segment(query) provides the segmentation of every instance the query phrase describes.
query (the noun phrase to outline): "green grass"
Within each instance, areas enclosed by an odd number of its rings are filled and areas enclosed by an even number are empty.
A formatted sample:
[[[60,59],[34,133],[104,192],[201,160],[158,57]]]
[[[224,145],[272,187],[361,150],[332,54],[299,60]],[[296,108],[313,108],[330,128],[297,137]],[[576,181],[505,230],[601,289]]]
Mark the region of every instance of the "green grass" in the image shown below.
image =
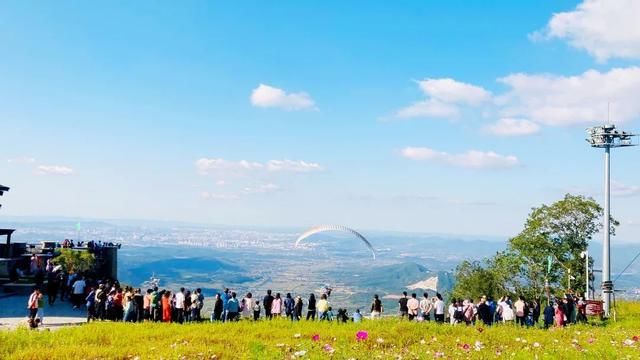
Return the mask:
[[[66,328],[51,332],[22,329],[0,332],[0,359],[7,359],[215,359],[351,359],[430,359],[438,357],[456,359],[460,358],[483,359],[498,357],[508,359],[575,359],[640,358],[640,343],[635,337],[640,335],[640,303],[621,303],[618,308],[618,321],[605,324],[597,323],[550,330],[538,329],[525,329],[513,326],[496,326],[489,328],[412,323],[391,319],[346,324],[310,322],[292,323],[286,320],[216,324],[207,323],[186,325],[145,323],[141,324],[98,323]],[[368,331],[368,340],[356,341],[356,333],[361,330]],[[316,333],[320,338],[318,342],[311,339]]]

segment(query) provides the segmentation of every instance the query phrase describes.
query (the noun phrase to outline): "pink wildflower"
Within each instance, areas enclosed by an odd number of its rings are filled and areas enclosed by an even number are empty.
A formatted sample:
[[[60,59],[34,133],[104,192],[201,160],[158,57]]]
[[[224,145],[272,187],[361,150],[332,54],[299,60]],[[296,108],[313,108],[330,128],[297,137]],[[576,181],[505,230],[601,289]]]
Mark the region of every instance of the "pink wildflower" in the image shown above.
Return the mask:
[[[320,340],[320,335],[318,334],[314,334],[312,337],[312,341],[316,342]]]
[[[469,351],[471,347],[469,344],[466,343],[460,346],[462,350],[467,351]]]
[[[356,340],[359,341],[363,341],[368,339],[368,332],[361,330],[356,333]]]
[[[331,345],[327,344],[326,343],[323,347],[323,350],[330,353],[333,353],[335,350]]]

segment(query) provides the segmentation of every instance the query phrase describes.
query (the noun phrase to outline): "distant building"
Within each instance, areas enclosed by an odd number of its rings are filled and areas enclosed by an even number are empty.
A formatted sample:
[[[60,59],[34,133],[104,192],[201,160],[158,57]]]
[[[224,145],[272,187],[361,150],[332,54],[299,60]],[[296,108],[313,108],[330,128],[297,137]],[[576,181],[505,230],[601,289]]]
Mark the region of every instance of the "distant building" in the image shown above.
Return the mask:
[[[106,278],[117,279],[117,256],[120,245],[118,244],[89,241],[76,244],[71,240],[66,239],[62,242],[48,241],[43,241],[38,244],[18,243],[12,242],[11,237],[15,229],[0,229],[0,238],[5,237],[6,241],[0,244],[0,283],[6,292],[10,287],[12,291],[25,286],[28,290],[35,284],[39,285],[45,282],[47,261],[56,257],[58,249],[67,248],[76,251],[84,251],[94,254],[96,261],[93,269],[88,271],[88,275],[98,279]],[[0,195],[9,190],[8,187],[0,185]]]

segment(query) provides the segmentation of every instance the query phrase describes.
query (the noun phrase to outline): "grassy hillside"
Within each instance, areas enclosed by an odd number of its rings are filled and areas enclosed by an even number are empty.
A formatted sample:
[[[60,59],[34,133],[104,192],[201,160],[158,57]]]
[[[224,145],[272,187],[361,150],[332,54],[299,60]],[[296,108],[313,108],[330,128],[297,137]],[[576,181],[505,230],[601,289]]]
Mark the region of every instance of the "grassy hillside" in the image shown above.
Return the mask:
[[[49,332],[29,331],[25,329],[0,333],[0,359],[94,359],[98,358],[137,359],[323,359],[400,359],[465,358],[478,359],[495,358],[523,359],[536,358],[595,359],[640,357],[640,303],[625,303],[618,307],[619,322],[609,322],[606,326],[592,324],[552,330],[518,328],[510,326],[497,326],[489,328],[412,323],[391,319],[353,324],[306,322],[292,323],[286,320],[219,324],[177,325],[155,324],[96,323]],[[368,337],[358,342],[356,335],[360,331],[365,331]]]

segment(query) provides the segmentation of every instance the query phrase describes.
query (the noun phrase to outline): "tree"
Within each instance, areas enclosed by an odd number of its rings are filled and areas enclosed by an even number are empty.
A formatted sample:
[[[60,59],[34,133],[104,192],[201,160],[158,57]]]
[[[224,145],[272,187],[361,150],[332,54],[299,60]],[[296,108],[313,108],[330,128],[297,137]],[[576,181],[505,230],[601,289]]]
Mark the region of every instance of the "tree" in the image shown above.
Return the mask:
[[[529,298],[540,298],[544,293],[546,280],[552,291],[569,290],[568,277],[573,276],[572,284],[585,284],[585,265],[580,256],[581,252],[587,249],[589,242],[603,226],[600,221],[603,215],[603,210],[595,200],[583,196],[567,194],[564,198],[550,205],[543,205],[537,208],[533,208],[527,219],[523,230],[509,241],[506,249],[493,257],[484,260],[484,264],[463,262],[456,271],[457,284],[454,293],[463,293],[468,286],[469,295],[474,295],[478,288],[477,281],[487,281],[481,288],[486,294],[498,294],[523,295]],[[615,234],[615,228],[619,223],[612,217],[612,234]],[[547,266],[549,257],[553,260],[550,272]]]
[[[585,284],[585,262],[580,258],[580,253],[586,250],[589,242],[603,227],[600,221],[603,215],[603,209],[594,199],[567,194],[562,200],[556,202],[549,206],[543,205],[538,208],[533,208],[526,222],[522,232],[510,240],[508,248],[525,260],[521,275],[525,277],[531,287],[541,288],[544,284],[546,275],[552,288],[569,290],[568,277],[573,276],[572,284]],[[549,256],[554,260],[551,270],[547,276],[546,262]],[[615,235],[615,227],[619,224],[615,219],[611,219],[612,227],[611,232]]]
[[[477,299],[483,295],[492,298],[496,298],[503,295],[506,291],[504,285],[495,273],[493,267],[489,264],[484,265],[479,261],[470,262],[465,260],[457,266],[455,271],[456,283],[451,293],[452,298],[466,298]]]
[[[95,263],[95,256],[87,251],[80,251],[67,248],[62,248],[64,249],[60,249],[60,253],[53,259],[53,263],[57,265],[61,265],[65,270],[73,272],[80,273],[88,271],[92,269]]]

